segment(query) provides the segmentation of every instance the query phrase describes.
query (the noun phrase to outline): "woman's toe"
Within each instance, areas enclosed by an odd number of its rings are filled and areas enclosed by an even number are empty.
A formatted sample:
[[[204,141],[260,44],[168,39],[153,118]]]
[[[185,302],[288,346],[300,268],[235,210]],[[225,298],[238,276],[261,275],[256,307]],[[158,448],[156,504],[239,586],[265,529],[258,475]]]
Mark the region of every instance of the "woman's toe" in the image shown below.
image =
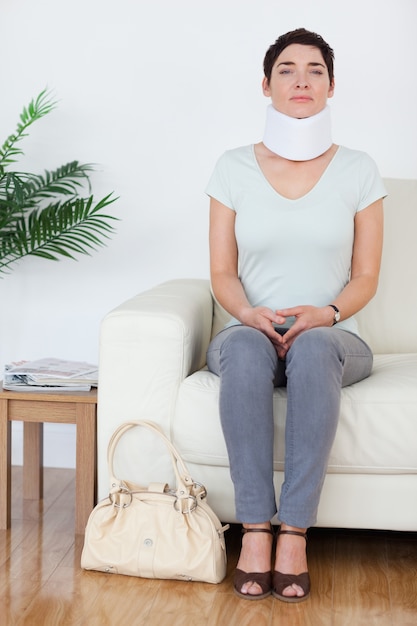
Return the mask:
[[[301,597],[304,595],[304,591],[300,586],[296,585],[293,585],[286,587],[283,592],[283,595],[287,597]]]

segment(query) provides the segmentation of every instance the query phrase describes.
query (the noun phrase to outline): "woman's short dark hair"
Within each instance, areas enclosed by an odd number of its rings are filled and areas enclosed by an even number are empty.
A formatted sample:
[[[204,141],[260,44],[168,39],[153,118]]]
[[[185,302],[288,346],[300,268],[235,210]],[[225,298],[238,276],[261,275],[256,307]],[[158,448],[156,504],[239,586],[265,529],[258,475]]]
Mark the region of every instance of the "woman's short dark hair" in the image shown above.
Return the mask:
[[[265,55],[263,66],[265,76],[269,82],[271,77],[272,69],[275,62],[278,57],[285,48],[292,44],[298,44],[316,47],[320,50],[328,70],[330,84],[333,84],[334,74],[334,69],[333,65],[334,59],[334,51],[319,34],[309,31],[303,28],[299,28],[282,35],[270,46]]]

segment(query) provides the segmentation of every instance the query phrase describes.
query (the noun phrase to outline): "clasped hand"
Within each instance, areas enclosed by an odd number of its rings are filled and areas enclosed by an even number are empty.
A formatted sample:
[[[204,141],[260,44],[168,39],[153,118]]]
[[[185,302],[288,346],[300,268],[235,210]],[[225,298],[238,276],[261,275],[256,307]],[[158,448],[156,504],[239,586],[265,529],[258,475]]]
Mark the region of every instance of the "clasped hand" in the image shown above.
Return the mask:
[[[311,328],[323,326],[332,326],[333,322],[333,310],[329,307],[317,307],[310,305],[302,305],[285,309],[274,311],[266,307],[252,307],[247,309],[242,313],[241,320],[244,325],[251,326],[263,332],[272,342],[280,359],[284,359],[290,347],[298,335]],[[274,325],[285,326],[288,317],[296,318],[294,324],[282,335],[277,332]]]

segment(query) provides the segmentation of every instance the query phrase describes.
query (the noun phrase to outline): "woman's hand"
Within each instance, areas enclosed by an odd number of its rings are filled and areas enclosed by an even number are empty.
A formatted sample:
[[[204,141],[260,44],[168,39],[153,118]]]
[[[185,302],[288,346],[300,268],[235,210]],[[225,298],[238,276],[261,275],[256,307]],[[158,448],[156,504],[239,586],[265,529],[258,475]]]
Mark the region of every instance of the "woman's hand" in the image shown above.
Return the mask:
[[[274,346],[279,358],[284,359],[287,352],[290,347],[286,340],[286,335],[283,336],[276,331],[274,325],[281,325],[285,324],[287,316],[278,311],[274,313],[272,310],[266,307],[254,307],[248,306],[240,309],[238,318],[244,325],[253,327],[262,332],[270,339]]]
[[[296,321],[294,323],[282,337],[279,343],[274,342],[279,358],[284,359],[288,350],[296,338],[304,331],[316,327],[321,327],[325,326],[330,327],[333,325],[334,311],[331,306],[317,307],[309,305],[303,305],[275,311],[277,315],[285,319],[288,317],[295,317]]]
[[[271,309],[262,306],[254,307],[249,305],[241,308],[238,315],[239,321],[243,324],[258,329],[271,338],[276,334],[274,329],[273,324],[284,324],[286,320],[284,316],[278,313],[274,313]]]
[[[333,325],[334,311],[330,306],[321,307],[317,307],[309,305],[303,305],[290,308],[275,311],[275,312],[266,307],[244,307],[239,313],[239,319],[242,324],[258,329],[266,335],[272,342],[280,359],[284,360],[289,349],[298,335],[311,328],[323,326],[331,327]],[[290,317],[295,318],[294,324],[282,335],[275,330],[274,324],[285,326],[286,320]]]

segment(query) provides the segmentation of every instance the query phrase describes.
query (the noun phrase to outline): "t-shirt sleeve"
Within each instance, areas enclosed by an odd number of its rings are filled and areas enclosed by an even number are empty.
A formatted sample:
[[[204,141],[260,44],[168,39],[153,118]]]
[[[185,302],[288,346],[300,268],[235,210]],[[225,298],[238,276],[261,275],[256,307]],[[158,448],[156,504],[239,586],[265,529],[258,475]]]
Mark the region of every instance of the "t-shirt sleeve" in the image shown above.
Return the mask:
[[[357,207],[357,211],[360,211],[367,207],[374,202],[382,198],[386,197],[387,193],[382,179],[380,175],[376,164],[372,158],[363,152],[359,180],[360,187],[359,202]]]
[[[229,208],[233,209],[232,195],[231,191],[229,171],[228,160],[227,153],[224,153],[218,160],[207,186],[206,187],[205,191],[207,195],[217,200]]]

